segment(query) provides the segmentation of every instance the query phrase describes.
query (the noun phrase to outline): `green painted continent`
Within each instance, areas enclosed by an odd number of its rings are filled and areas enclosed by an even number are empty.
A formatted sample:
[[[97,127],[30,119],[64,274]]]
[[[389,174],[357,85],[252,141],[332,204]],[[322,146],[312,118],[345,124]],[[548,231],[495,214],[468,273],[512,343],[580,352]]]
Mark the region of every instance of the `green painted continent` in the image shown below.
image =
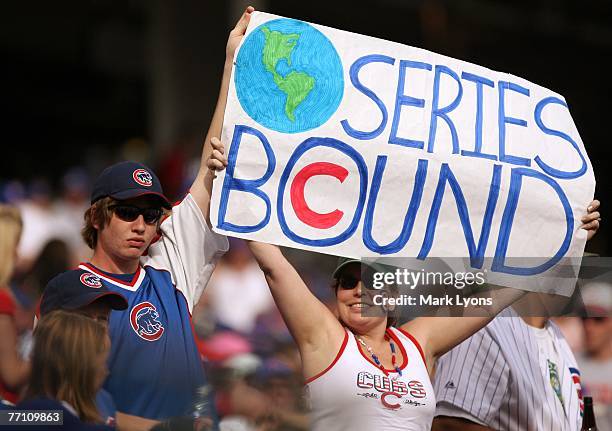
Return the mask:
[[[265,43],[263,51],[263,63],[266,70],[272,74],[275,83],[280,90],[287,95],[287,99],[285,105],[285,113],[290,121],[295,121],[294,111],[299,105],[308,95],[313,88],[315,81],[313,77],[303,72],[296,71],[292,71],[285,76],[280,75],[276,69],[279,61],[286,60],[288,65],[291,66],[291,54],[300,36],[298,33],[286,34],[276,31],[272,31],[265,26],[261,28],[265,36]]]

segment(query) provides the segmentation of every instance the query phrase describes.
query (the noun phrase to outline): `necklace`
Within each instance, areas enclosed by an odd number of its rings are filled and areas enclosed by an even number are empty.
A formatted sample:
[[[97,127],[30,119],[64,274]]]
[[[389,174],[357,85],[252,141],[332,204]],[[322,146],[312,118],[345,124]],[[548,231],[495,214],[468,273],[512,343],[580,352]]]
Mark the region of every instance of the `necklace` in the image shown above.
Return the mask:
[[[368,352],[371,356],[374,362],[381,370],[387,377],[389,374],[380,361],[378,357],[370,346],[359,336],[355,336],[358,341]],[[398,366],[396,362],[396,354],[395,345],[390,338],[388,334],[385,334],[385,340],[389,341],[390,348],[392,356],[391,358],[392,364],[394,368],[398,375],[395,379],[402,376],[402,370]]]

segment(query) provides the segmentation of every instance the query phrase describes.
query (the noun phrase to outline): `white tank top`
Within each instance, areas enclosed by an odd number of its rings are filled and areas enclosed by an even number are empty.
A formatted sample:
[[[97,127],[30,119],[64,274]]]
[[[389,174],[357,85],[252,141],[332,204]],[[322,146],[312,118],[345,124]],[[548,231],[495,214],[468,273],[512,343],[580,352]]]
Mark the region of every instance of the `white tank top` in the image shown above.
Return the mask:
[[[327,369],[306,381],[306,389],[311,405],[311,428],[316,431],[355,430],[430,430],[436,406],[434,391],[426,367],[422,350],[417,341],[409,334],[395,328],[388,328],[388,333],[404,359],[399,368],[403,371],[401,376],[394,370],[388,370],[388,376],[367,356],[362,353],[353,334],[348,330],[342,345],[335,359]]]

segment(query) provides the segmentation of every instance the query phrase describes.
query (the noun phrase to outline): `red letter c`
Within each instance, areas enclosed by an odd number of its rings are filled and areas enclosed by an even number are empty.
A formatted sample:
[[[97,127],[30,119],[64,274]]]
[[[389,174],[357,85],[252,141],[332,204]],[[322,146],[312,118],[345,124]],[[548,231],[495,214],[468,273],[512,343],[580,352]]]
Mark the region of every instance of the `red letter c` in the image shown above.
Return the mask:
[[[324,175],[333,176],[342,183],[348,175],[348,171],[343,167],[336,164],[325,162],[318,162],[305,166],[295,177],[290,189],[291,202],[296,215],[301,221],[310,226],[321,229],[327,229],[337,224],[343,216],[343,212],[337,209],[325,214],[318,213],[310,209],[304,198],[304,190],[306,182],[313,176]]]
[[[400,405],[399,403],[390,403],[385,399],[389,396],[394,396],[398,398],[398,399],[402,397],[399,393],[395,392],[388,391],[381,394],[381,401],[384,406],[391,409],[397,409],[401,406]]]

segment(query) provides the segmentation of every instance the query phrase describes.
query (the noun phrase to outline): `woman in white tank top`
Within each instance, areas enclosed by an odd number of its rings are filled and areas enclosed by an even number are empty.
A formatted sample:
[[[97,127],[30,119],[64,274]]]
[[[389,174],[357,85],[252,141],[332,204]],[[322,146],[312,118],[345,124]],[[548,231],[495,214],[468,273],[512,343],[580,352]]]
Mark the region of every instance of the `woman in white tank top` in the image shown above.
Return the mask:
[[[256,242],[249,242],[250,248],[265,275],[275,301],[298,346],[302,360],[303,372],[311,402],[311,429],[324,431],[347,430],[381,431],[386,430],[430,430],[435,410],[435,397],[429,375],[435,359],[463,341],[489,323],[494,316],[523,296],[526,292],[508,288],[496,289],[492,307],[487,307],[488,317],[418,317],[395,329],[384,311],[371,318],[366,311],[374,306],[371,291],[362,287],[360,260],[342,259],[333,274],[338,315],[336,316],[312,294],[292,265],[287,261],[277,246]],[[226,163],[223,146],[217,139],[213,139],[214,152],[208,164],[211,169],[223,169]],[[591,223],[581,226],[587,230],[597,230],[597,226]]]
[[[376,313],[379,317],[365,317],[369,308],[374,307],[370,290],[362,288],[360,264],[358,260],[342,259],[334,274],[338,318],[311,293],[298,274],[276,246],[257,242],[248,243],[265,275],[275,301],[298,346],[302,360],[303,371],[311,406],[311,429],[324,431],[345,430],[430,430],[435,410],[435,397],[428,371],[435,359],[486,325],[492,319],[485,317],[456,318],[442,317],[420,317],[394,329],[385,313]],[[524,294],[520,290],[504,289],[491,311],[493,316]]]
[[[397,369],[381,369],[372,359],[368,351],[362,352],[358,338],[347,329],[345,339],[332,366],[307,380],[307,391],[311,405],[312,430],[336,430],[429,430],[436,406],[434,392],[419,344],[411,335],[395,328],[389,327],[386,332],[389,343],[393,343],[398,357],[402,357],[401,362],[396,362]]]

